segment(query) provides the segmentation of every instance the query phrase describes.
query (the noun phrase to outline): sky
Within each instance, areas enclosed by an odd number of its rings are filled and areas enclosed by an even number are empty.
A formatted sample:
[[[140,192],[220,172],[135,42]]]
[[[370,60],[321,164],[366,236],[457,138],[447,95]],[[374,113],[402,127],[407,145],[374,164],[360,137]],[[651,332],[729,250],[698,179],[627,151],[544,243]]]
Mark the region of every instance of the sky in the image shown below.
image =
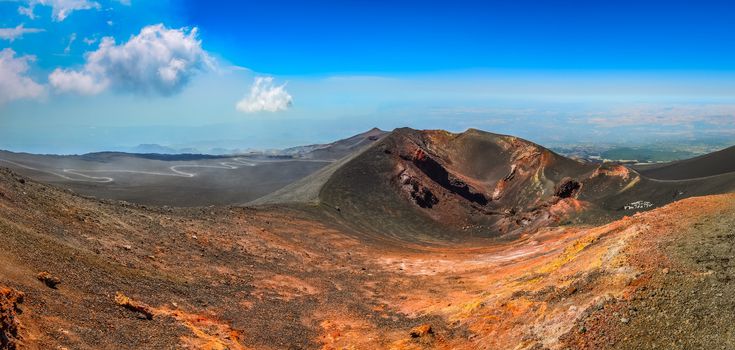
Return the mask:
[[[376,127],[388,130],[403,126],[461,131],[472,128],[520,136],[543,144],[608,143],[629,145],[679,140],[735,140],[735,5],[727,1],[626,0],[604,1],[334,1],[0,0],[0,149],[41,153],[81,153],[106,150],[130,150],[143,143],[210,151],[214,149],[266,149],[332,141]]]

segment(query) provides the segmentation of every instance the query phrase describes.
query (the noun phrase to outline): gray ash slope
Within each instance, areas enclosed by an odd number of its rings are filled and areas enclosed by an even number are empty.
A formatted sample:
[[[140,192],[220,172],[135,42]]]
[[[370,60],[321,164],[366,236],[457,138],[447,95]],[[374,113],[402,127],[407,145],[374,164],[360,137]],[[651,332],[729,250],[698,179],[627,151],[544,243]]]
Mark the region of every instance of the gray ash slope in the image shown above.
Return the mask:
[[[735,146],[693,158],[668,163],[651,165],[636,166],[635,168],[642,174],[648,177],[661,180],[681,180],[717,176],[735,172]]]
[[[330,160],[334,161],[339,160],[347,156],[368,146],[388,133],[378,128],[373,128],[365,132],[355,135],[351,137],[326,144],[318,144],[289,148],[282,150],[280,154],[296,156],[300,158],[311,159]]]
[[[224,156],[193,154],[136,154],[117,152],[100,152],[81,155],[41,155],[0,151],[0,166],[8,167],[35,180],[60,186],[84,195],[99,198],[121,200],[147,205],[190,206],[225,205],[240,204],[266,195],[315,172],[334,161],[367,146],[385,132],[378,129],[373,130],[328,144],[309,147],[295,154]]]

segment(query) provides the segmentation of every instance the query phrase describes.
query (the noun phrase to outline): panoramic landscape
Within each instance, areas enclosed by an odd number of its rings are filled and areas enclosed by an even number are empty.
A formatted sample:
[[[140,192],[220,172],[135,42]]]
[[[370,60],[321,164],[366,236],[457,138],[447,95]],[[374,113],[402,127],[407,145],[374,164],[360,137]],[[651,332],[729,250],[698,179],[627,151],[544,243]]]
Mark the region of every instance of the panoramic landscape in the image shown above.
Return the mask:
[[[69,0],[0,0],[0,349],[735,349],[735,63],[733,6],[727,2],[625,1],[612,3],[573,1],[385,3]]]

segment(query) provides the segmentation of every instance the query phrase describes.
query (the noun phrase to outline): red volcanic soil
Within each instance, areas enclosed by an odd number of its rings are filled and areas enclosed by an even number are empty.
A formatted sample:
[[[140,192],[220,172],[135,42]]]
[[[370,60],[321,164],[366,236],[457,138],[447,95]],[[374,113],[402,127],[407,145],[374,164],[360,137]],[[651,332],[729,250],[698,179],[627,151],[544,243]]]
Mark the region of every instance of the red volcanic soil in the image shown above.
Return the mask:
[[[590,310],[578,322],[575,330],[563,337],[563,343],[574,349],[595,349],[606,348],[629,349],[657,348],[674,349],[697,349],[734,348],[735,341],[735,314],[727,310],[735,309],[735,272],[732,267],[735,236],[732,231],[735,220],[735,198],[732,194],[683,200],[659,209],[631,218],[646,225],[646,234],[630,243],[626,251],[625,265],[639,271],[637,278],[626,287],[619,298],[613,299]]]
[[[20,335],[19,323],[17,319],[20,309],[19,304],[23,302],[24,295],[23,293],[8,287],[0,286],[0,349],[10,349],[14,350],[18,347]]]
[[[165,209],[149,208],[87,199],[1,171],[0,176],[0,231],[4,241],[0,267],[2,337],[23,348],[116,349],[164,348],[245,349],[320,348],[325,349],[358,348],[434,349],[608,347],[633,348],[660,340],[662,344],[713,344],[718,340],[731,340],[731,313],[717,308],[735,304],[735,295],[730,291],[729,244],[735,199],[732,195],[690,199],[598,227],[577,226],[542,228],[505,243],[473,238],[461,243],[426,243],[363,234],[329,219],[328,213],[294,207]],[[37,278],[44,271],[60,280],[55,290]]]

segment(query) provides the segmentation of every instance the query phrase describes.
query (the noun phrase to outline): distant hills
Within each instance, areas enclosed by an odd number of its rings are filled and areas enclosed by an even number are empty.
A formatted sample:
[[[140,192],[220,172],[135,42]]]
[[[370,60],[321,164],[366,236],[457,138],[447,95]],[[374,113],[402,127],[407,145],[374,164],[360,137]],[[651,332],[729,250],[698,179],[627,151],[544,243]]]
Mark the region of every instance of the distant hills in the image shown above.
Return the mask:
[[[325,144],[315,144],[293,147],[282,149],[272,149],[258,150],[252,149],[244,150],[235,148],[231,149],[221,147],[217,147],[209,149],[200,149],[192,147],[187,147],[179,148],[157,144],[143,144],[124,150],[124,153],[141,154],[197,154],[222,155],[253,155],[290,156],[298,158],[303,158],[327,160],[336,160],[341,158],[353,151],[387,133],[388,132],[374,128],[363,133],[358,134],[349,138]]]

